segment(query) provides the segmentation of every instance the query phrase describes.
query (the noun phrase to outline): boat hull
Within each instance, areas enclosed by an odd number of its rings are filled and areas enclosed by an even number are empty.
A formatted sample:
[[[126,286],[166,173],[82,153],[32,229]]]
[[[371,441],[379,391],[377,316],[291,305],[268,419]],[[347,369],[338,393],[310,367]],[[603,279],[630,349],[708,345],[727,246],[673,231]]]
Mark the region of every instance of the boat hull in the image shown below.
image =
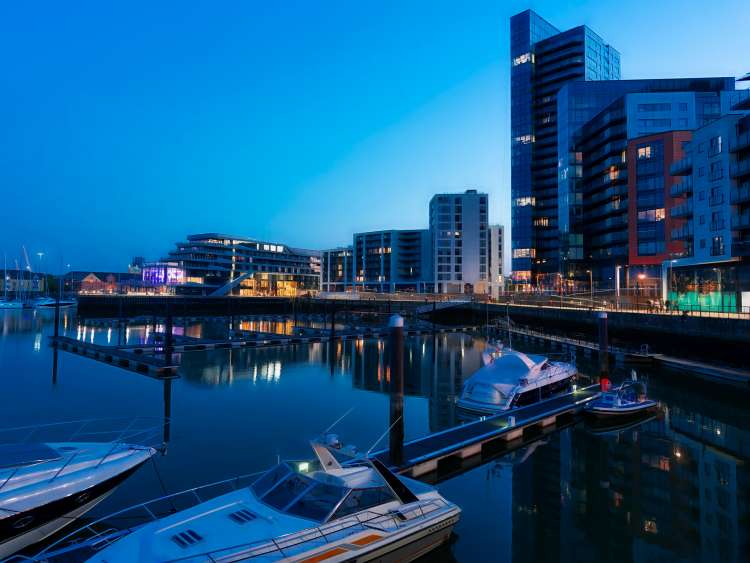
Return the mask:
[[[348,552],[333,557],[322,559],[323,554],[301,557],[288,560],[302,563],[313,561],[350,562],[363,563],[367,562],[388,563],[406,563],[416,560],[450,540],[453,528],[460,516],[460,510],[456,509],[450,513],[426,523],[418,530],[396,536],[380,544],[373,544],[371,548],[359,550],[361,552]]]
[[[76,491],[67,496],[4,519],[0,521],[0,561],[25,548],[41,541],[73,522],[77,518],[89,511],[113,492],[120,484],[137,470],[146,461],[144,460],[117,475],[83,490]]]
[[[589,405],[585,412],[588,417],[596,419],[623,419],[629,417],[638,417],[656,410],[659,405],[654,401],[647,401],[636,405],[622,407],[617,407],[597,406],[593,404]]]

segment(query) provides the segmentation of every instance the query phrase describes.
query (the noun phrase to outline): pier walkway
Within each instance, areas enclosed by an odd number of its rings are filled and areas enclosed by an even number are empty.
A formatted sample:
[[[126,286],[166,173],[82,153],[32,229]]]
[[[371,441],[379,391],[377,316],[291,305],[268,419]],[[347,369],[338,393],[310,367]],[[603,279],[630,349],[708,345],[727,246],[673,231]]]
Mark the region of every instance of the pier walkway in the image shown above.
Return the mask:
[[[599,395],[600,389],[598,385],[593,385],[531,405],[488,417],[410,441],[404,443],[401,460],[393,459],[390,451],[386,449],[375,452],[373,456],[400,473],[416,478],[439,470],[446,466],[459,464],[465,459],[475,456],[502,451],[515,441],[519,441],[530,434],[541,434],[546,428],[553,429],[569,424],[583,409],[585,405]]]

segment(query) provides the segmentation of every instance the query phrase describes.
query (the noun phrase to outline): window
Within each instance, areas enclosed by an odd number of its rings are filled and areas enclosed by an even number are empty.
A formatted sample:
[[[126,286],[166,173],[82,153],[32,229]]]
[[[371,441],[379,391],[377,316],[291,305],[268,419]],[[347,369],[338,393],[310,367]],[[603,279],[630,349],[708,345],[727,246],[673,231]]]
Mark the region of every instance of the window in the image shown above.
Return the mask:
[[[706,240],[705,239],[701,239],[700,242],[700,248],[705,248],[706,244]]]
[[[703,190],[699,191],[698,196],[699,201],[704,201],[705,199],[705,192],[706,191]]]
[[[517,248],[513,250],[513,258],[524,258],[531,257],[531,258],[535,257],[535,248]]]
[[[723,178],[723,172],[722,163],[719,161],[710,163],[710,180],[718,180]]]
[[[514,202],[515,206],[518,207],[522,207],[530,205],[533,206],[535,205],[535,197],[531,196],[532,197],[524,197],[516,198]]]
[[[649,104],[638,104],[638,111],[641,112],[668,111],[671,111],[671,103],[651,103]]]
[[[705,215],[700,215],[699,218],[699,224],[701,225],[705,224]]]
[[[678,108],[678,109],[680,112],[684,112],[688,111],[688,104],[686,103],[679,103]]]
[[[513,59],[513,66],[516,66],[530,62],[534,62],[534,55],[529,53],[524,53],[514,58]]]
[[[722,136],[717,136],[710,139],[709,146],[709,156],[713,156],[722,152]]]
[[[698,176],[701,177],[705,176],[705,168],[706,167],[702,166],[698,168]]]
[[[651,148],[650,144],[645,146],[637,148],[637,157],[639,160],[643,159],[647,159],[651,158]]]

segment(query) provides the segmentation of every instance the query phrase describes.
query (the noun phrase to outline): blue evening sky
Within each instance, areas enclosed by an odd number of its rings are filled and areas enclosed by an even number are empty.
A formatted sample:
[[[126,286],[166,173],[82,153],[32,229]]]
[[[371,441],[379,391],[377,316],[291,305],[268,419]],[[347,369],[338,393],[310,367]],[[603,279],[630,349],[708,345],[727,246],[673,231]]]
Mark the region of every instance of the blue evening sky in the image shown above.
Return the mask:
[[[0,246],[13,265],[24,243],[36,264],[36,251],[45,251],[44,269],[57,270],[63,260],[75,269],[123,269],[134,254],[158,259],[189,232],[222,231],[316,249],[348,243],[353,231],[427,226],[427,201],[436,192],[477,188],[490,193],[492,221],[509,225],[509,16],[530,6],[562,30],[585,22],[621,51],[623,78],[713,75],[736,76],[750,71],[750,3],[743,1],[692,2],[675,0],[643,3],[601,0],[562,2],[442,1],[174,2],[3,2],[0,8]]]

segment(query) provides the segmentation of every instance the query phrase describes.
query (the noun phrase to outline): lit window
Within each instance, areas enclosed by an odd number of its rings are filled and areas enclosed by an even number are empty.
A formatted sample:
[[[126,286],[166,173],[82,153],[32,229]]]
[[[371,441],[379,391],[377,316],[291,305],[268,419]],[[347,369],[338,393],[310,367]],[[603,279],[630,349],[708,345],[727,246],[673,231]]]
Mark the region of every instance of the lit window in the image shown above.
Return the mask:
[[[538,226],[547,227],[549,224],[549,218],[547,217],[541,217],[534,220],[534,226]]]
[[[513,139],[515,143],[526,144],[530,144],[528,143],[534,142],[535,138],[533,135],[529,134],[525,135],[517,136]]]
[[[522,207],[531,205],[534,206],[535,204],[535,197],[531,196],[527,197],[524,197],[518,198],[517,197],[514,203],[516,207]]]
[[[513,66],[516,66],[530,62],[534,62],[534,55],[529,53],[525,53],[518,56],[513,59]]]
[[[651,145],[647,145],[643,147],[639,147],[637,151],[637,157],[639,160],[643,159],[647,159],[651,158]]]
[[[531,248],[517,248],[513,250],[513,258],[525,258],[529,257],[534,258],[535,256],[535,249]]]

